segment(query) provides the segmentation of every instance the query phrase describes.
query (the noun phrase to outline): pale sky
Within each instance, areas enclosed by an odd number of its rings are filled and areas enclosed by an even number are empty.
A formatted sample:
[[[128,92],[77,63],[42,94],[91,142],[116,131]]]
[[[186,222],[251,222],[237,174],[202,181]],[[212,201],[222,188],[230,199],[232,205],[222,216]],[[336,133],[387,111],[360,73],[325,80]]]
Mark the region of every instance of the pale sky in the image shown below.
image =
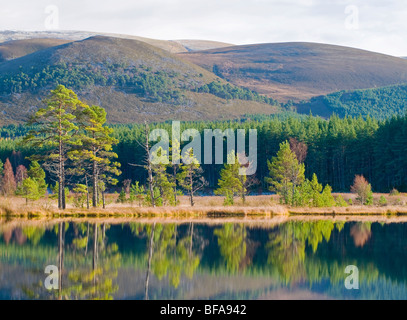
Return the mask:
[[[335,44],[365,49],[397,56],[407,56],[407,0],[401,0],[249,0],[108,0],[0,0],[0,30],[21,30],[40,31],[56,25],[50,17],[54,7],[58,9],[59,30],[91,31],[127,34],[159,39],[199,39],[214,40],[237,44],[301,41]]]

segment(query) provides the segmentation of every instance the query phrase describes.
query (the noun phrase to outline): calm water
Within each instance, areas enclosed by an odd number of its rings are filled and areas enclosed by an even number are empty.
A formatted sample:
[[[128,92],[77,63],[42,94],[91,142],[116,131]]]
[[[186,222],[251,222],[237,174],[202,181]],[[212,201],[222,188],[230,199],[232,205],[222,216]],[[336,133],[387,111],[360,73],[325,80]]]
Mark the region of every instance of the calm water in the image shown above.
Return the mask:
[[[328,220],[302,221],[291,221],[275,224],[264,222],[246,224],[242,223],[132,223],[112,224],[94,221],[45,223],[10,221],[0,223],[0,299],[236,299],[407,299],[407,223],[333,222]],[[46,290],[44,286],[48,275],[43,272],[47,265],[55,265],[60,269],[59,290]],[[344,283],[347,276],[345,269],[350,264],[359,268],[359,290],[347,290]]]

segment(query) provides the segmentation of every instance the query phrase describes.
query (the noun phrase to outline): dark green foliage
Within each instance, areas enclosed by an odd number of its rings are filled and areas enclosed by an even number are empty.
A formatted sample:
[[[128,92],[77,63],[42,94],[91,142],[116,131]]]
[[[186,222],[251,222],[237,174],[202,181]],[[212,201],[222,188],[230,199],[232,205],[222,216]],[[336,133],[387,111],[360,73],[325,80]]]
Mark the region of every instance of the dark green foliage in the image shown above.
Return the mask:
[[[232,85],[228,83],[224,84],[218,81],[214,81],[204,85],[199,88],[197,92],[209,93],[219,97],[227,100],[236,99],[255,101],[264,103],[272,105],[279,105],[278,101],[263,95],[261,95],[254,91],[244,88]]]
[[[407,154],[404,149],[407,144],[407,117],[397,117],[384,121],[348,117],[341,119],[336,115],[327,120],[312,116],[292,117],[261,117],[249,116],[243,121],[203,122],[183,122],[180,129],[195,128],[202,133],[204,129],[218,128],[223,130],[227,128],[238,129],[258,129],[258,135],[258,166],[256,174],[257,179],[263,182],[262,189],[267,190],[269,186],[264,183],[264,179],[268,174],[267,161],[277,154],[280,143],[294,137],[308,146],[308,152],[305,162],[305,177],[311,180],[313,172],[317,174],[319,182],[324,185],[329,184],[335,192],[339,191],[348,192],[356,174],[363,174],[371,184],[374,192],[389,192],[394,188],[403,191],[407,190]],[[123,174],[120,179],[129,179],[142,182],[146,181],[147,175],[144,168],[130,165],[139,163],[145,157],[145,150],[138,144],[143,142],[144,125],[115,125],[113,134],[120,142],[115,146],[113,151],[117,153]],[[0,159],[4,162],[6,158],[12,155],[13,150],[21,151],[21,159],[39,151],[16,145],[19,140],[3,139],[0,143]],[[209,188],[216,188],[222,165],[207,165],[203,164],[204,176],[209,183]],[[171,123],[160,123],[151,125],[151,130],[158,128],[165,128],[171,135]],[[20,164],[29,165],[25,162],[12,162],[15,169]]]
[[[51,65],[39,70],[34,69],[28,73],[21,71],[17,74],[10,75],[8,74],[0,76],[0,94],[20,93],[28,91],[35,93],[40,89],[61,84],[75,90],[83,89],[92,86],[114,86],[118,88],[124,89],[143,97],[155,101],[170,103],[180,103],[182,99],[181,89],[178,82],[180,75],[175,72],[166,72],[158,71],[154,72],[142,67],[128,66],[123,63],[110,64],[106,63],[101,66],[92,67],[87,65],[67,65],[63,63]]]
[[[404,115],[407,110],[407,85],[396,85],[377,88],[349,91],[341,91],[313,98],[308,102],[300,103],[297,107],[299,111],[308,112],[311,110],[318,110],[323,106],[326,110],[323,115],[326,113],[334,113],[342,117],[347,116],[355,116],[362,115],[363,117],[370,116],[376,119],[383,119],[387,118],[391,115]]]
[[[123,189],[122,189],[117,200],[117,203],[122,203],[122,204],[126,202],[127,202],[125,190]]]

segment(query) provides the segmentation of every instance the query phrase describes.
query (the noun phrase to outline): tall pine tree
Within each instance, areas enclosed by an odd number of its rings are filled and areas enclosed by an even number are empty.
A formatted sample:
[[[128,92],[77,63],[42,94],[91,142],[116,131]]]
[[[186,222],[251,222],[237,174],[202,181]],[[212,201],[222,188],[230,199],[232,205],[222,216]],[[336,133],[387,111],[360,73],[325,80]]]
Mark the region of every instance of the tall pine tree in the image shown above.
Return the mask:
[[[75,110],[82,105],[77,96],[73,91],[66,88],[62,85],[58,85],[56,89],[51,91],[51,95],[45,100],[47,107],[39,109],[29,121],[29,125],[36,125],[34,129],[30,131],[24,139],[24,143],[29,143],[34,149],[44,150],[43,154],[37,154],[30,159],[35,160],[43,160],[46,168],[49,172],[55,176],[58,183],[58,209],[66,209],[65,185],[66,177],[66,163],[68,159],[68,154],[74,146],[81,143],[75,135],[79,128],[75,124]]]

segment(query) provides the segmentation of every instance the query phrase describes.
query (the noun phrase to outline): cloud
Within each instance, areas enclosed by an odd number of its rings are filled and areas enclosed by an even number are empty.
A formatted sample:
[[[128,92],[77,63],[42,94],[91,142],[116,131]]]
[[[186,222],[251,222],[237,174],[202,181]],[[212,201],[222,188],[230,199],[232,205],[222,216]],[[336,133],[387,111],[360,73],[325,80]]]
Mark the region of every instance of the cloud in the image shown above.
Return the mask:
[[[44,30],[44,22],[46,18],[45,7],[51,4],[58,6],[60,26],[62,30],[80,30],[130,34],[161,39],[208,39],[240,44],[266,42],[277,42],[300,41],[321,42],[355,47],[399,56],[407,55],[407,43],[403,42],[407,29],[407,7],[399,0],[372,0],[368,1],[356,0],[254,0],[250,1],[242,0],[133,0],[102,1],[90,0],[40,0],[36,1],[20,0],[8,1],[0,0],[0,29],[27,30]],[[350,28],[345,24],[350,13],[344,11],[349,5],[357,9],[358,29]]]

